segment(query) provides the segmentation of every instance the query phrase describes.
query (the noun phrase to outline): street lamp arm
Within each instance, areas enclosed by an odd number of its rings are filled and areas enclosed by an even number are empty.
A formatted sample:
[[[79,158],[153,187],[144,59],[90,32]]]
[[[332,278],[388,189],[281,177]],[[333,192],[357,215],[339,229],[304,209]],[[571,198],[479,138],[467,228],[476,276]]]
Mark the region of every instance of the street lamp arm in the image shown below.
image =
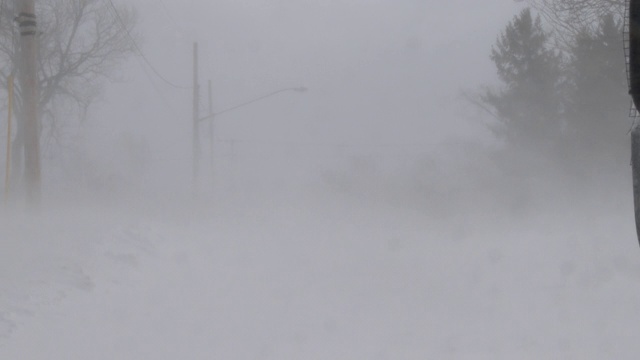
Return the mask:
[[[234,106],[209,115],[198,120],[200,121],[204,121],[223,114],[246,106],[264,99],[275,95],[284,92],[289,91],[304,92],[308,89],[304,87],[294,87],[292,88],[287,88],[278,90],[259,97],[243,103]]]

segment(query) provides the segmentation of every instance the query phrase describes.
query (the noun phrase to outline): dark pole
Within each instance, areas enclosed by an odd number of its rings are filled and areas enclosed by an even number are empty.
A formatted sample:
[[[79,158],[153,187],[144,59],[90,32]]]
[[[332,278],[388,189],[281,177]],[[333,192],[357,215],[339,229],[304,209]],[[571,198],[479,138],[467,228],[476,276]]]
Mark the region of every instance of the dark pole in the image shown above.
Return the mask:
[[[640,1],[636,0],[630,0],[628,13],[629,19],[629,68],[629,92],[637,109],[640,109]]]
[[[214,143],[214,138],[215,116],[213,110],[212,82],[210,79],[208,82],[209,110],[210,122],[209,122],[210,154],[210,159],[211,177],[212,185],[215,185],[215,174]]]
[[[628,16],[629,28],[629,93],[632,97],[635,108],[640,110],[640,0],[630,0]],[[634,212],[636,224],[636,233],[640,242],[640,126],[634,124],[631,133],[631,151],[632,171],[634,202]]]
[[[198,43],[194,41],[193,48],[193,112],[192,125],[193,129],[192,150],[193,184],[192,183],[194,196],[197,194],[199,170],[199,152],[200,152],[198,128],[199,124],[199,94],[198,71]]]
[[[640,242],[640,126],[634,126],[631,132],[631,155],[632,171],[633,187],[634,207],[634,211],[636,226],[636,233]]]

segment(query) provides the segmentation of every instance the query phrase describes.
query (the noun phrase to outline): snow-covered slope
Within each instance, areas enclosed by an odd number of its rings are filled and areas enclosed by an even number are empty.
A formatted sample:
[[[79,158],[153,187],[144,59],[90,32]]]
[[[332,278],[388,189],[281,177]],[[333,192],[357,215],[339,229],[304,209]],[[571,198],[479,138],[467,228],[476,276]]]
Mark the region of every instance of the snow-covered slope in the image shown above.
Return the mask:
[[[419,212],[348,199],[325,196],[288,201],[264,201],[241,205],[231,202],[210,207],[195,207],[175,212],[131,215],[105,210],[77,209],[53,215],[44,214],[37,220],[4,216],[0,230],[3,246],[0,265],[0,359],[482,359],[632,359],[640,350],[636,337],[640,314],[640,260],[627,204],[577,209],[572,206],[551,207],[521,217],[460,211],[459,215],[436,219]]]

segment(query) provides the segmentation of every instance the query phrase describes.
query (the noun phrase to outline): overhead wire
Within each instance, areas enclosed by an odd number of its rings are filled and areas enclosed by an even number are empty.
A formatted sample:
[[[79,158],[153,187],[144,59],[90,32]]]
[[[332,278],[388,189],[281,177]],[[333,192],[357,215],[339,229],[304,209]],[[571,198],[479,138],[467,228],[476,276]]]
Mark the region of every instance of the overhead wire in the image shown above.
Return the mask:
[[[250,144],[278,146],[297,146],[303,148],[323,148],[352,149],[357,150],[361,149],[374,150],[414,151],[417,152],[423,152],[423,149],[428,149],[432,144],[422,142],[404,143],[382,142],[364,142],[360,143],[351,141],[315,141],[281,140],[257,137],[243,138],[224,138],[216,137],[216,141],[221,142],[230,142]]]
[[[158,71],[149,60],[142,51],[142,50],[133,37],[130,32],[112,0],[107,0],[116,17],[122,28],[126,33],[133,45],[136,50],[137,54],[141,57],[154,74],[165,83],[170,86],[179,89],[189,89],[192,87],[188,86],[179,85],[169,80]]]
[[[178,116],[176,111],[166,96],[160,88],[158,84],[153,80],[152,74],[149,74],[148,70],[145,68],[143,63],[140,63],[142,69],[149,82],[155,91],[161,99],[162,105],[166,107],[170,111],[172,116],[177,118]]]
[[[162,8],[166,18],[168,19],[170,24],[179,32],[184,33],[184,28],[177,22],[175,20],[174,16],[172,16],[166,5],[166,4],[163,0],[159,0],[159,2]]]

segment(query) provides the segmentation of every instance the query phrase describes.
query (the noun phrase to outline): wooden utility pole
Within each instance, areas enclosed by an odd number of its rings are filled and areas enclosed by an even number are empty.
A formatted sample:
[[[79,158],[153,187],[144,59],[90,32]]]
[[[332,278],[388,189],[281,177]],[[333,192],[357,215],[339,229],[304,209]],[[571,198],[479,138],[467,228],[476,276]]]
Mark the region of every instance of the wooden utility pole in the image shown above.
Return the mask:
[[[35,206],[39,205],[41,197],[41,168],[40,159],[38,107],[39,85],[37,75],[37,27],[34,0],[15,0],[19,14],[17,20],[19,25],[20,37],[19,75],[22,95],[24,129],[25,157],[25,175],[27,202]]]
[[[193,120],[192,118],[193,126],[193,150],[192,158],[193,164],[193,189],[194,195],[196,195],[198,186],[199,168],[200,145],[199,142],[199,134],[198,130],[200,118],[199,113],[199,93],[198,70],[198,43],[194,41],[193,48]]]

